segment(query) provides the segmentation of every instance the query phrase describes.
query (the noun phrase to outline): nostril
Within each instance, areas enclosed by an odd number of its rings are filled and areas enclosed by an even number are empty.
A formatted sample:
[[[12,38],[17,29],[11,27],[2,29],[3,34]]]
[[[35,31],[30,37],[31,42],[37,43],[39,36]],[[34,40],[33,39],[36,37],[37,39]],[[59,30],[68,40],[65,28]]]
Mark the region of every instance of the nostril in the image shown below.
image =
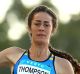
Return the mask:
[[[39,28],[39,31],[44,31],[44,28]]]

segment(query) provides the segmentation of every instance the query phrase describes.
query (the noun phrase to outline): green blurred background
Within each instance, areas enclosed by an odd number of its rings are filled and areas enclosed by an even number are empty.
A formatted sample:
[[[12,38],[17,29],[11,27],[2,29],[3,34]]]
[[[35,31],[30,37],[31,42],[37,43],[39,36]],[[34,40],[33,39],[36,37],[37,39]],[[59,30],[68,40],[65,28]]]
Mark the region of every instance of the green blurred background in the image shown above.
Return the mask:
[[[30,46],[30,41],[27,31],[27,27],[26,29],[27,24],[25,23],[25,19],[32,8],[39,5],[47,5],[47,6],[52,8],[52,10],[53,10],[57,13],[58,19],[59,20],[58,23],[59,25],[58,30],[54,37],[51,38],[51,42],[52,46],[56,48],[57,49],[65,51],[69,53],[80,62],[80,4],[79,4],[80,2],[77,2],[80,0],[76,0],[69,2],[71,1],[67,2],[62,0],[0,0],[0,51],[4,50],[6,48],[14,46],[20,47],[24,49],[28,49]],[[10,70],[9,67],[5,67],[7,68],[0,68],[0,74],[10,74]],[[60,7],[62,6],[63,8]],[[72,9],[71,7],[72,5]],[[75,10],[72,10],[73,9]]]

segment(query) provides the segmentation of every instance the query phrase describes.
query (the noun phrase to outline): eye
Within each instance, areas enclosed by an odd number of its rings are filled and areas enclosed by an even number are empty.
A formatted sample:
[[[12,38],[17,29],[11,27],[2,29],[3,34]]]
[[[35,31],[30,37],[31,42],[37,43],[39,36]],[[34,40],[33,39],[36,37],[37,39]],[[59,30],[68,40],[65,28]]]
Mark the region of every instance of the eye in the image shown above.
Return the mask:
[[[42,24],[40,23],[34,23],[34,25],[39,26]]]
[[[51,25],[49,23],[45,23],[44,25],[45,27],[49,27]]]

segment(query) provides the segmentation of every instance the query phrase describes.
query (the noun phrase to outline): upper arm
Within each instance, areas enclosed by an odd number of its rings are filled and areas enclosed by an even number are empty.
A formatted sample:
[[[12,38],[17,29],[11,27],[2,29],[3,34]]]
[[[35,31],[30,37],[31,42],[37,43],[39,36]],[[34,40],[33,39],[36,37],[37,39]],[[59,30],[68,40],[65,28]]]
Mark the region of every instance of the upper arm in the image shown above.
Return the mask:
[[[8,60],[7,55],[9,53],[7,49],[0,51],[0,67],[8,64]],[[8,47],[8,49],[9,49],[9,48]]]
[[[55,68],[57,73],[60,74],[74,74],[74,71],[72,66],[70,62],[67,60],[63,58],[56,57],[55,60]]]
[[[9,47],[11,48],[4,49],[4,50],[0,52],[0,67],[3,66],[9,65],[12,61],[13,63],[16,57],[17,59],[18,54],[22,52],[22,49],[17,47]]]

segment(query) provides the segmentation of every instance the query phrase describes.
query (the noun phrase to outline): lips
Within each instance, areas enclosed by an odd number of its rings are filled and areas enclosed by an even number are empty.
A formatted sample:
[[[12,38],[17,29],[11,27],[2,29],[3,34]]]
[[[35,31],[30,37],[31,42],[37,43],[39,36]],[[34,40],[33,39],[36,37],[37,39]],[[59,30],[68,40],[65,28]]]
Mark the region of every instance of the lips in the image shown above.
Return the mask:
[[[47,35],[43,34],[37,34],[37,36],[45,37]]]

